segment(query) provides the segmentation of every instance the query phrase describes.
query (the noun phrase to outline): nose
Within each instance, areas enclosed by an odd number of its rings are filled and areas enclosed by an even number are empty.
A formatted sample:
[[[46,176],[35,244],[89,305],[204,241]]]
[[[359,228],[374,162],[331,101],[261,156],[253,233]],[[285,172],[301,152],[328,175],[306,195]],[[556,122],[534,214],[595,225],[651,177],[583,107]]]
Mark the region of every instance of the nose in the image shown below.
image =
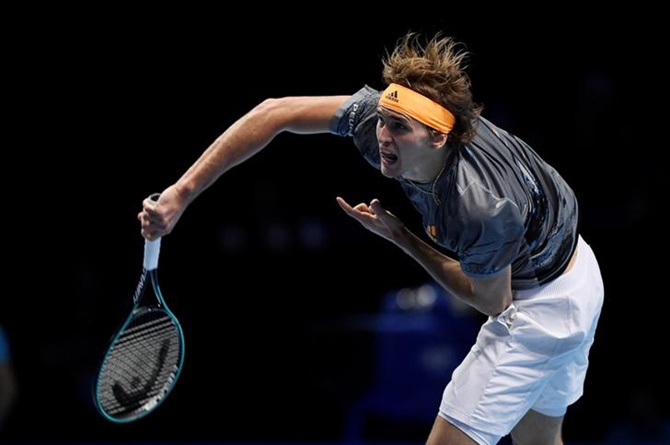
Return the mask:
[[[377,127],[377,137],[379,144],[383,146],[387,146],[391,144],[392,140],[392,138],[389,131],[388,130],[387,131],[385,126],[381,125]]]

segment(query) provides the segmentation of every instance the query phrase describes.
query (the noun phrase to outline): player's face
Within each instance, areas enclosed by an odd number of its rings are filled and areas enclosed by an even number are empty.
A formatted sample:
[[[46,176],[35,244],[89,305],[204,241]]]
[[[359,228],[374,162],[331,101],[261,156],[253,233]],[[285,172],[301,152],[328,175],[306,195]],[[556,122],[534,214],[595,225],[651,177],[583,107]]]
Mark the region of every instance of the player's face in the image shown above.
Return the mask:
[[[415,181],[426,181],[432,179],[424,175],[428,165],[433,162],[432,153],[435,149],[431,143],[431,134],[426,126],[414,119],[405,115],[382,107],[378,107],[378,120],[376,130],[380,156],[382,175],[393,178],[401,177]]]

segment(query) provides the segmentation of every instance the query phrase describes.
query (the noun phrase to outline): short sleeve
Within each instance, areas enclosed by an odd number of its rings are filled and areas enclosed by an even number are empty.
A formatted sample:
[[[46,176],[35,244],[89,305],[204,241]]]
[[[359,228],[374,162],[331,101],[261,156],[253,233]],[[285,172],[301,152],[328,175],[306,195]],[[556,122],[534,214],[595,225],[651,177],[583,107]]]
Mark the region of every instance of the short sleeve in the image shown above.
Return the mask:
[[[366,85],[354,94],[342,104],[333,117],[330,123],[329,129],[331,133],[341,136],[351,136],[355,137],[357,132],[360,131],[362,125],[369,119],[376,116],[376,109],[380,95],[378,91]]]
[[[376,134],[377,114],[377,107],[380,93],[372,88],[365,86],[360,90],[349,98],[337,111],[331,122],[330,131],[335,134],[353,137],[354,144],[362,155],[373,167],[378,169],[380,166],[380,159]]]

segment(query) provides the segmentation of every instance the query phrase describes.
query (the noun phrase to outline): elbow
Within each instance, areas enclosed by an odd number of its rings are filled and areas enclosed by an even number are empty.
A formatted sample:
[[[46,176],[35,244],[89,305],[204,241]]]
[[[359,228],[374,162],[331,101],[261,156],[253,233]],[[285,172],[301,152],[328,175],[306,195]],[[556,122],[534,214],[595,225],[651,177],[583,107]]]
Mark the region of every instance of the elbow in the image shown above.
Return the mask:
[[[290,97],[284,97],[280,98],[267,98],[255,106],[251,111],[252,115],[257,117],[262,116],[273,116],[278,114],[280,115],[291,109],[291,104],[294,99]]]
[[[497,316],[503,312],[511,305],[513,300],[511,292],[507,293],[506,291],[504,298],[498,298],[488,309],[488,315],[493,316]]]
[[[508,268],[508,272],[497,276],[480,280],[472,280],[471,297],[477,308],[483,313],[488,316],[497,316],[510,306],[513,300],[513,294],[511,286],[511,276]]]
[[[282,98],[267,98],[258,104],[248,113],[247,118],[252,121],[258,124],[262,124],[264,129],[274,135],[286,130],[293,116],[293,110],[295,107],[295,99],[291,97],[284,97]]]
[[[513,298],[513,294],[511,288],[507,286],[502,292],[498,289],[497,291],[487,293],[480,295],[480,301],[484,302],[485,308],[485,313],[490,316],[497,316],[508,308],[512,304]]]

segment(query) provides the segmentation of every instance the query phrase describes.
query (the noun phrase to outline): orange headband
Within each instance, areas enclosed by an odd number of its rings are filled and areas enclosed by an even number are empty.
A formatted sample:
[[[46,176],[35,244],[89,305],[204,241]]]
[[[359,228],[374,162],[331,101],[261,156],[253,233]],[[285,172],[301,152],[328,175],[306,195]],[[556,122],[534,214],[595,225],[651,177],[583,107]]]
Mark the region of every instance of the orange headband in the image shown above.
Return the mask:
[[[451,112],[439,104],[424,96],[410,89],[398,84],[391,83],[383,93],[379,101],[380,105],[384,106],[407,115],[430,127],[448,135],[451,130],[455,122],[455,117]]]

